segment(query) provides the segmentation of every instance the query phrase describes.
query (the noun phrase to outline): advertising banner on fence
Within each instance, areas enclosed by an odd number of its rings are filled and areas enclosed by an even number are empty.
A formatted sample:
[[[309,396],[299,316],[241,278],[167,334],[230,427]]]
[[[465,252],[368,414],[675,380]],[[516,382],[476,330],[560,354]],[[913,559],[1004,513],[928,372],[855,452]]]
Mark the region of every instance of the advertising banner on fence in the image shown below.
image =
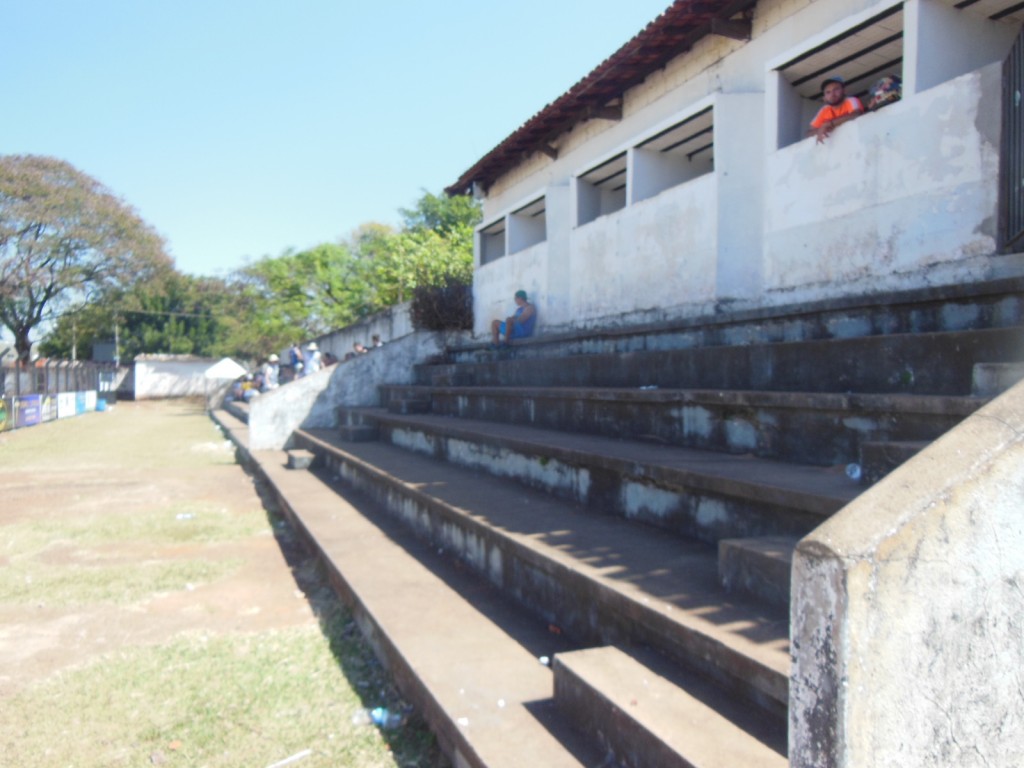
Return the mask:
[[[13,428],[13,410],[11,400],[8,398],[0,398],[0,432]]]
[[[68,392],[63,392],[58,394],[58,401],[57,406],[58,414],[58,418],[67,418],[75,415],[75,408],[76,406],[74,393]]]
[[[97,400],[97,390],[89,390],[85,392],[85,405],[86,411],[91,412],[96,410]]]
[[[19,396],[14,398],[15,426],[20,428],[35,425],[40,423],[41,413],[40,395],[36,394]]]
[[[86,406],[85,391],[75,392],[75,410],[76,414],[82,414],[86,412]]]
[[[56,395],[46,394],[40,396],[40,421],[45,422],[57,419],[57,399]]]

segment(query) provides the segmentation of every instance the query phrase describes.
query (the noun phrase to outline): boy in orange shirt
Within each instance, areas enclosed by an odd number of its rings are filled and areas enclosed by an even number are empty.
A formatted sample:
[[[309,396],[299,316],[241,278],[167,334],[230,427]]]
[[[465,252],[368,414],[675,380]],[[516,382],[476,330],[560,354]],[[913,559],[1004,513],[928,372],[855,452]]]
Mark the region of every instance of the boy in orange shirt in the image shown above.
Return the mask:
[[[863,114],[864,109],[859,99],[853,96],[847,97],[845,93],[845,81],[839,75],[826,79],[822,84],[823,98],[825,103],[810,124],[809,135],[815,135],[817,143],[823,143],[836,127]]]

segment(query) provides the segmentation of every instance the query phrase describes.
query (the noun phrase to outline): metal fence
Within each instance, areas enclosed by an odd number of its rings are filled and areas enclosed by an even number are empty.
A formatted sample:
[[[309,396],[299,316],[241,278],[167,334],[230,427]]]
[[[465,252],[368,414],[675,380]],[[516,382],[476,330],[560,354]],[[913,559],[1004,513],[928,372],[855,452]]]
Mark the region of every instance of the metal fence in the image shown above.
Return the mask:
[[[13,362],[0,364],[0,431],[27,426],[106,407],[107,403],[115,399],[117,387],[126,370],[110,363],[56,360],[42,360],[30,363]]]

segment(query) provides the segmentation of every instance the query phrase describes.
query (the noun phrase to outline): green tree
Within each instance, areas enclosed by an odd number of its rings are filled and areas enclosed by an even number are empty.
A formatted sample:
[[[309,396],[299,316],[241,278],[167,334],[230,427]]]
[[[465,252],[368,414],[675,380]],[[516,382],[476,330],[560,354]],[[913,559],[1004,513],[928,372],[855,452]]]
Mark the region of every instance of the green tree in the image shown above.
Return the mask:
[[[172,271],[144,283],[137,283],[122,291],[108,292],[102,302],[95,302],[61,316],[40,346],[45,355],[66,357],[87,352],[95,343],[114,340],[116,325],[121,360],[130,361],[138,354],[151,353],[190,354],[209,356],[220,354],[229,335],[230,323],[226,322],[234,302],[234,290],[221,279],[186,275]]]
[[[29,360],[33,335],[40,326],[71,309],[140,281],[144,282],[172,267],[161,238],[126,204],[97,181],[61,159],[31,155],[0,155],[0,321],[14,336],[16,351],[21,359]]]
[[[425,192],[413,209],[403,209],[404,225],[400,232],[374,231],[359,240],[359,252],[366,267],[369,282],[373,290],[375,310],[409,300],[417,287],[442,286],[454,282],[471,283],[473,264],[473,231],[481,216],[479,205],[468,196],[446,197]]]
[[[423,189],[423,194],[413,209],[399,209],[404,219],[404,229],[408,231],[429,230],[445,236],[458,230],[473,229],[481,220],[481,209],[479,203],[470,196],[461,195],[457,196],[435,195]]]
[[[299,253],[287,252],[278,257],[266,257],[246,267],[235,275],[235,281],[240,290],[251,337],[264,345],[271,344],[273,348],[350,324],[369,312],[370,291],[360,261],[345,244],[323,244]]]

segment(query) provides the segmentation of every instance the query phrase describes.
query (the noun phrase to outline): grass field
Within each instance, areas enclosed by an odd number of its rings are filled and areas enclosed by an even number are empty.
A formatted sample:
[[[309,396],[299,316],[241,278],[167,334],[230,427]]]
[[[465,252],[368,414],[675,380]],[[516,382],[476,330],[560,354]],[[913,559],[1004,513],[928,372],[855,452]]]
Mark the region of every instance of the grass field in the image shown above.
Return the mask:
[[[394,731],[352,723],[358,709],[383,705],[401,711],[404,704],[363,642],[353,622],[283,521],[264,506],[250,477],[235,463],[234,452],[197,403],[120,403],[112,410],[0,435],[0,743],[3,766],[270,766],[285,761],[301,768],[316,766],[446,766],[429,732],[413,716]]]

